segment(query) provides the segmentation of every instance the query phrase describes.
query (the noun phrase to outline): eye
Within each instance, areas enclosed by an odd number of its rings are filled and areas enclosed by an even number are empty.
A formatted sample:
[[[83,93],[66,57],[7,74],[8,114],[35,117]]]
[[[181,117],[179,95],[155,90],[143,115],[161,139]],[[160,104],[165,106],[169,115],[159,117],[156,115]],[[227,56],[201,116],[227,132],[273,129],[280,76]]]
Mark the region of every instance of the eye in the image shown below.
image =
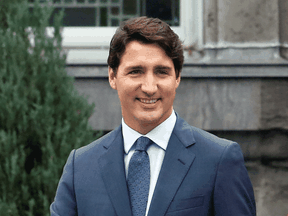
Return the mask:
[[[130,71],[129,74],[139,74],[143,72],[140,70],[132,70],[134,71]]]
[[[157,70],[156,73],[159,74],[164,75],[168,74],[168,71],[164,70]]]

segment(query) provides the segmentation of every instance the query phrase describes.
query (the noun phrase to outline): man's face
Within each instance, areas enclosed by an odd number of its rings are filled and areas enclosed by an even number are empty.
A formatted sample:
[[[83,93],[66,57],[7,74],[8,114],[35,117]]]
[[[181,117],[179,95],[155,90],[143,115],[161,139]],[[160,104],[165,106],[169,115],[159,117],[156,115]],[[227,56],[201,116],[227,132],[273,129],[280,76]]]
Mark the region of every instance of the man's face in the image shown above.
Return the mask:
[[[180,75],[176,80],[176,76],[173,62],[159,46],[154,44],[144,44],[137,41],[133,41],[127,44],[126,49],[120,61],[116,76],[111,68],[109,68],[109,81],[112,88],[117,90],[122,109],[122,115],[126,124],[143,135],[147,133],[165,120],[171,115],[173,108],[173,103],[177,88],[180,82]]]

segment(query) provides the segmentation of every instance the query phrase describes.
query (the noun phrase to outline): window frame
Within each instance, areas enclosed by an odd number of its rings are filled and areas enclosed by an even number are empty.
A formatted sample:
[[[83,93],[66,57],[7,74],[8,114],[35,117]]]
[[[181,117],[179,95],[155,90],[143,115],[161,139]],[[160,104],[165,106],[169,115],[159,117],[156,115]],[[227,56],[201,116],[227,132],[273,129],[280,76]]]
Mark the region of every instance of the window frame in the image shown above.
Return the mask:
[[[62,32],[62,46],[67,54],[67,64],[71,65],[76,64],[106,64],[111,39],[118,27],[63,27]],[[182,40],[185,47],[188,47],[192,45],[197,46],[198,48],[203,46],[203,0],[180,0],[180,25],[171,27],[174,32],[179,35],[180,39]],[[53,28],[47,27],[48,34],[53,34]]]

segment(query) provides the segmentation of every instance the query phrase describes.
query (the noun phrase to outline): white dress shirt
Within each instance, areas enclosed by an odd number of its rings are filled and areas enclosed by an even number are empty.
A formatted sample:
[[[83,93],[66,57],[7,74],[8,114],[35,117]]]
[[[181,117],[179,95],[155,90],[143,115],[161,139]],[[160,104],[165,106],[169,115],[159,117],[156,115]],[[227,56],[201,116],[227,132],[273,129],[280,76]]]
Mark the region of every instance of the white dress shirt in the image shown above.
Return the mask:
[[[125,123],[122,117],[122,131],[124,143],[124,149],[125,151],[124,160],[126,175],[127,179],[128,173],[129,162],[135,150],[135,145],[133,145],[140,136],[144,136],[150,139],[154,142],[147,150],[149,156],[150,164],[150,185],[147,206],[145,215],[147,216],[150,205],[156,184],[165,154],[166,149],[172,132],[176,122],[176,115],[173,109],[171,115],[163,122],[155,128],[145,135],[139,133],[131,128]]]

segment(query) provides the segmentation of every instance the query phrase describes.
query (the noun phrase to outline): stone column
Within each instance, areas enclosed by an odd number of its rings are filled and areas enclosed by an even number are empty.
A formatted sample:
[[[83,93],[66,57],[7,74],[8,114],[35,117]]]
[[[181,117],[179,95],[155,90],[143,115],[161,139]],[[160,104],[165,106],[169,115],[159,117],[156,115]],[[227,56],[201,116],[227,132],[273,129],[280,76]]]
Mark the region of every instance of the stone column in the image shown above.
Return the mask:
[[[203,31],[204,31],[203,35],[204,39],[204,43],[206,46],[210,46],[212,47],[217,45],[218,39],[218,19],[217,4],[217,0],[204,0],[203,5],[204,3],[204,13],[203,17],[204,27]]]
[[[279,31],[280,41],[281,45],[280,52],[281,57],[287,60],[288,60],[288,1],[286,0],[279,0]]]
[[[204,35],[204,47],[209,54],[211,50],[214,50],[215,58],[219,60],[224,60],[222,59],[246,62],[264,62],[262,63],[277,62],[281,58],[287,58],[288,54],[287,48],[288,42],[288,1],[286,0],[228,0],[203,0],[204,8]],[[279,49],[281,46],[280,52],[279,56]]]

